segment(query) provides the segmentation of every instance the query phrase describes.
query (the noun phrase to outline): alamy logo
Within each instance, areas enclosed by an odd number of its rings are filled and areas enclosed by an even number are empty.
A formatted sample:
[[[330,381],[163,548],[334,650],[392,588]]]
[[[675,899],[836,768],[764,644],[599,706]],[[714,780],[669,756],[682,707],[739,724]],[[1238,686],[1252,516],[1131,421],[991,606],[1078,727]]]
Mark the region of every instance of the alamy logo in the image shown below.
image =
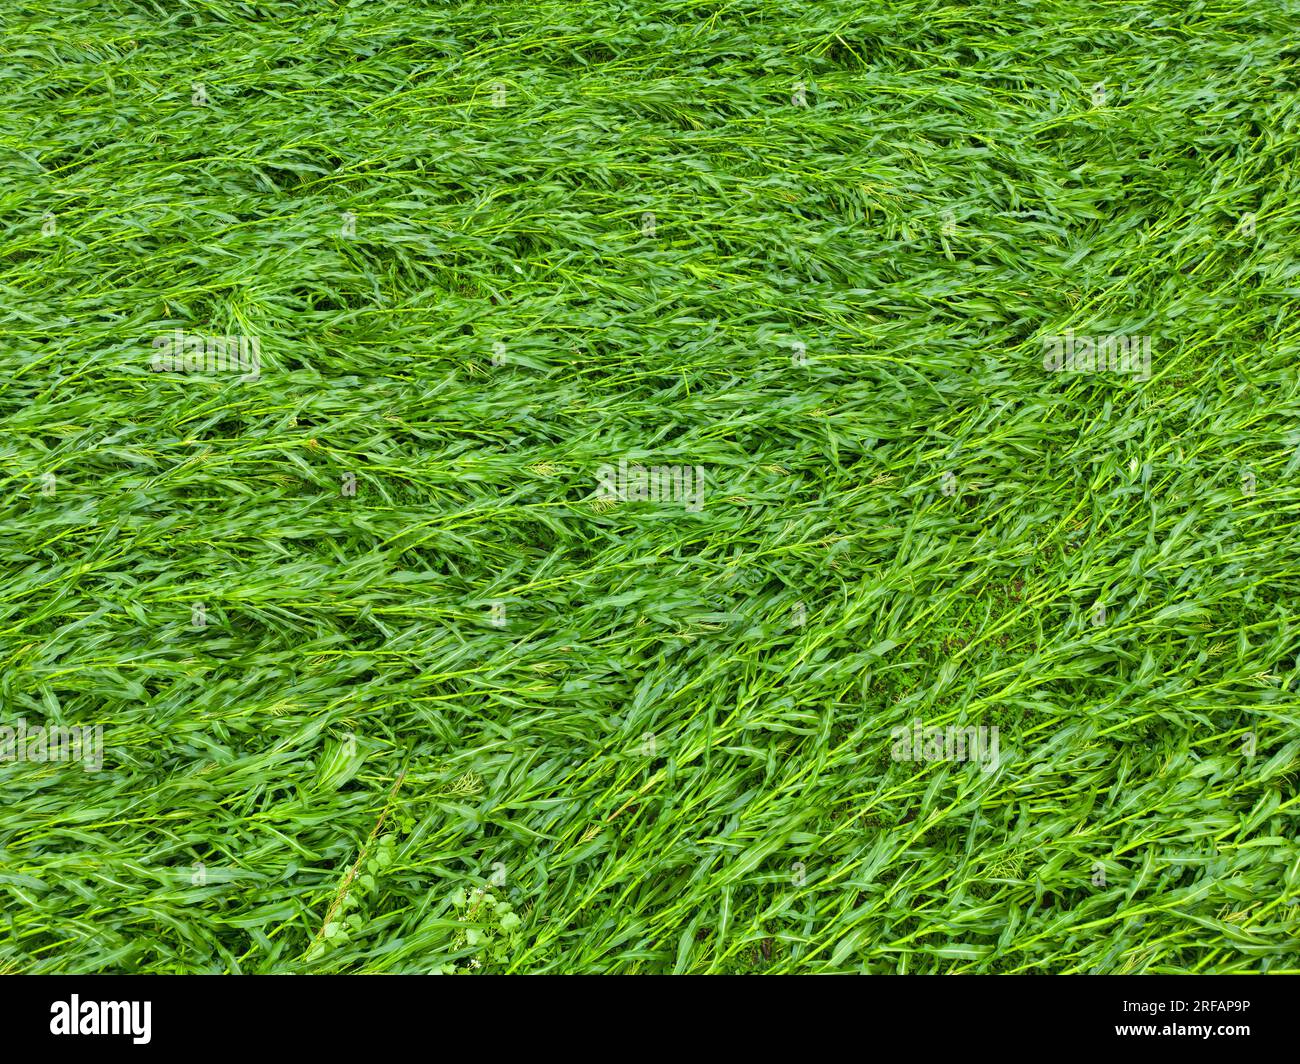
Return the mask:
[[[96,772],[103,768],[103,726],[41,726],[29,731],[24,718],[19,718],[15,727],[0,726],[0,761],[18,761],[38,763],[66,761],[82,761],[84,771]]]
[[[617,467],[607,464],[598,467],[597,476],[603,498],[630,501],[673,502],[682,503],[688,511],[700,512],[703,506],[705,486],[705,475],[702,467],[677,465],[646,467],[630,465],[622,458]]]
[[[187,334],[178,329],[171,334],[160,335],[152,341],[154,351],[151,361],[151,370],[191,373],[225,373],[242,372],[241,381],[257,381],[260,376],[260,339],[255,336],[220,336],[206,337],[196,334]]]
[[[125,1002],[80,1001],[79,996],[73,993],[68,1001],[55,1001],[51,1006],[50,1033],[56,1035],[131,1035],[134,1044],[148,1044],[151,1039],[151,1002]]]
[[[1098,373],[1133,373],[1140,380],[1150,379],[1152,342],[1150,336],[1076,336],[1072,330],[1067,330],[1064,336],[1048,336],[1043,338],[1043,368],[1049,372]]]
[[[894,745],[891,754],[894,761],[979,761],[982,771],[987,773],[997,768],[999,757],[999,732],[996,726],[963,727],[951,725],[946,728],[924,726],[921,720],[915,719],[910,726],[901,725],[891,730]]]

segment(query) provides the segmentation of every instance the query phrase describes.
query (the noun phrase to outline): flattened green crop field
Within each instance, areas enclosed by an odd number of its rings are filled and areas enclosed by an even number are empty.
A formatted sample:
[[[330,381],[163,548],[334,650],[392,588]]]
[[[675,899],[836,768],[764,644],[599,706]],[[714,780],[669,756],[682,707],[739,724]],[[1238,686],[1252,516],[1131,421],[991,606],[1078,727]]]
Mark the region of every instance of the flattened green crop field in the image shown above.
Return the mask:
[[[0,970],[19,972],[868,973],[1300,973],[1300,616],[1300,267],[1300,4],[1279,2],[501,0],[487,3],[12,0],[0,14]]]

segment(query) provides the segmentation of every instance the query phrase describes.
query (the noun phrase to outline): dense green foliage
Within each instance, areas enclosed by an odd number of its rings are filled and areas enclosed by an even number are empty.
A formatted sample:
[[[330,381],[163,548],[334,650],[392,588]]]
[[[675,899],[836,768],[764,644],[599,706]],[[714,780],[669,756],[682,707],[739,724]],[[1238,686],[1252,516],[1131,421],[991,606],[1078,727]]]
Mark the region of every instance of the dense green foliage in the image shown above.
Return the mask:
[[[535,3],[13,1],[0,14],[0,725],[103,726],[103,767],[16,757],[0,763],[0,969],[32,972],[1300,972],[1298,509],[1298,5],[1285,2],[539,0]],[[1149,337],[1152,373],[1047,371],[1045,345],[1065,333]],[[892,730],[916,722],[998,729],[997,762],[894,760]],[[603,495],[597,471],[618,462],[704,471],[703,507]],[[255,337],[258,372],[154,370],[155,337]]]

